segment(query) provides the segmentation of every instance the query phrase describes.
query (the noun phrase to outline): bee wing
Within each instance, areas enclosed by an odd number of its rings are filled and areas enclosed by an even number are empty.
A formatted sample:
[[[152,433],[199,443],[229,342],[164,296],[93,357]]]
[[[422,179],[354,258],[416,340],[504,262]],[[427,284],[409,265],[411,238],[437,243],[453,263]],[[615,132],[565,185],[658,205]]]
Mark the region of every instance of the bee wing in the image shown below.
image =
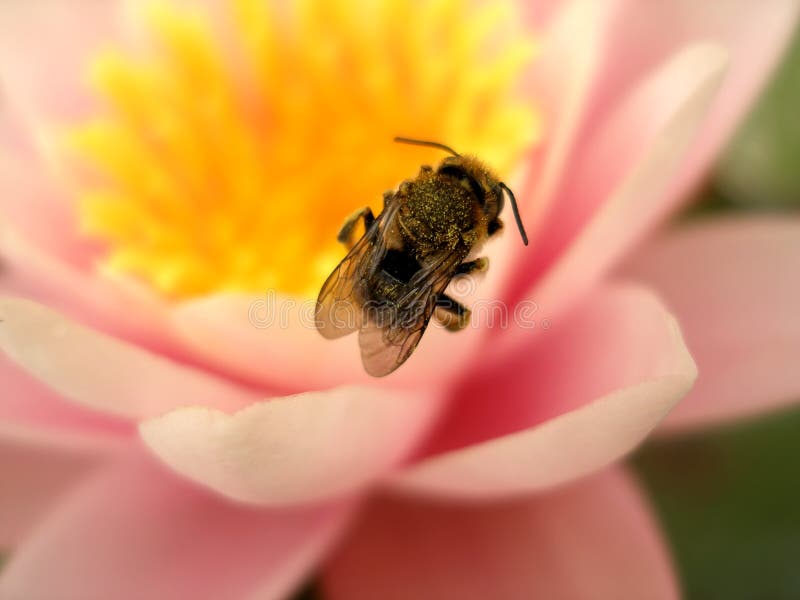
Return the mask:
[[[430,266],[422,269],[412,277],[407,286],[408,291],[395,306],[387,306],[382,309],[368,311],[367,317],[359,333],[359,341],[363,366],[368,374],[377,377],[388,375],[405,362],[411,355],[419,343],[435,309],[438,294],[443,293],[464,257],[458,253],[449,252],[444,254]]]
[[[323,337],[330,339],[334,339],[348,334],[359,329],[362,325],[361,308],[361,295],[357,289],[361,282],[360,274],[364,269],[364,265],[369,259],[369,244],[365,241],[366,235],[356,244],[331,274],[323,285],[317,300],[315,315],[315,323],[318,330]]]
[[[375,221],[348,253],[324,283],[318,296],[315,313],[315,325],[322,336],[329,339],[334,339],[348,334],[360,329],[363,325],[364,319],[362,308],[365,296],[363,288],[366,278],[377,268],[386,252],[384,232],[396,212],[396,207],[389,207],[376,217]]]

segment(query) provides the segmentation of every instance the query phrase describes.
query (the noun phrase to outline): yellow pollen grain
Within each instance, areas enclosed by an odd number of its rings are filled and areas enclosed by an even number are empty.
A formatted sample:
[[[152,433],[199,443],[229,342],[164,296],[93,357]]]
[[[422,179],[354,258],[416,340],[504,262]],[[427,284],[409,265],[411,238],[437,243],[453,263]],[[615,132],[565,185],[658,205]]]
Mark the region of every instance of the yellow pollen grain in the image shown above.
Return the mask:
[[[335,237],[344,217],[368,203],[377,214],[382,205],[382,192],[415,175],[421,164],[436,164],[443,156],[430,149],[393,144],[396,135],[440,141],[461,151],[476,154],[504,175],[539,138],[539,119],[530,99],[521,94],[521,78],[533,59],[535,45],[509,1],[476,6],[469,0],[437,0],[420,4],[397,1],[304,0],[292,3],[234,0],[224,18],[162,2],[149,4],[137,19],[147,43],[136,50],[111,49],[93,58],[89,79],[103,106],[95,118],[69,128],[64,137],[69,163],[80,176],[79,213],[84,233],[103,242],[105,267],[140,279],[167,297],[178,299],[220,292],[276,290],[313,297],[326,276],[344,254]]]

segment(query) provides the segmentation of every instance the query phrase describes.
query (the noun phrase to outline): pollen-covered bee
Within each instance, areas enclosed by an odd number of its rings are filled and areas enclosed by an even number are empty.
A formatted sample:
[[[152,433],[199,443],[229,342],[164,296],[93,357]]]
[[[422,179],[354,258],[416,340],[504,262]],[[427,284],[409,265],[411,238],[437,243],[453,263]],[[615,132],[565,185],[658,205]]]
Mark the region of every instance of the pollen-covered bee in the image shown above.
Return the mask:
[[[424,165],[416,178],[403,181],[395,192],[384,192],[382,211],[376,218],[369,207],[362,208],[347,218],[337,238],[350,250],[322,286],[316,305],[316,327],[324,338],[334,339],[358,330],[363,366],[370,375],[378,377],[391,373],[407,360],[418,344],[432,316],[453,332],[461,330],[469,324],[470,310],[444,293],[453,277],[488,269],[488,259],[482,258],[466,259],[488,239],[503,228],[499,217],[504,205],[504,194],[508,194],[523,243],[528,243],[513,193],[478,158],[461,155],[441,143],[395,137],[396,142],[435,147],[450,153],[435,170]],[[363,221],[365,232],[359,240],[354,239],[358,221]]]

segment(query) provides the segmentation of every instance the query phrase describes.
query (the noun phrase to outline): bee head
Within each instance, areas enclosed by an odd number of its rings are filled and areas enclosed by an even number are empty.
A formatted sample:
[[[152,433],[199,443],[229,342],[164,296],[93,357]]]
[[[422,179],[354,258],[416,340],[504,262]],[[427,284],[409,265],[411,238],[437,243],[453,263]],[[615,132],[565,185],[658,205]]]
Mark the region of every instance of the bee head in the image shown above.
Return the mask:
[[[510,198],[514,216],[524,244],[528,246],[528,239],[521,221],[516,201],[513,193],[507,185],[499,180],[476,158],[469,156],[462,156],[446,145],[435,142],[396,137],[396,142],[435,147],[450,153],[452,156],[444,158],[437,170],[437,174],[451,177],[457,179],[471,191],[486,215],[489,222],[495,221],[503,209],[506,193]]]
[[[460,156],[446,157],[438,167],[437,174],[455,179],[470,191],[489,219],[494,220],[498,215],[502,207],[502,193],[496,181],[477,160],[471,157]]]

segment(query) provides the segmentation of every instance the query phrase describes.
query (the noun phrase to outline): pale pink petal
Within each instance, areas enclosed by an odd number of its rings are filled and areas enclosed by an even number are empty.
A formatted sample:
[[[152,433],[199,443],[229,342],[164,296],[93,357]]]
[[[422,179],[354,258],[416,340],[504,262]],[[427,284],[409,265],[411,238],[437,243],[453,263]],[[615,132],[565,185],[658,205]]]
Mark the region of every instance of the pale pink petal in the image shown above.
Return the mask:
[[[31,529],[60,499],[62,495],[90,472],[112,456],[121,448],[120,444],[105,440],[89,439],[81,434],[57,433],[36,430],[0,420],[0,549],[9,548],[19,543]]]
[[[19,547],[0,574],[0,598],[31,599],[62,598],[133,600],[190,598],[195,599],[248,598],[283,599],[325,550],[339,530],[348,511],[342,506],[280,511],[251,510],[211,496],[155,469],[152,465],[123,463],[111,466],[79,488]]]
[[[393,485],[404,490],[436,495],[475,498],[505,497],[545,488],[579,477],[615,461],[635,447],[688,392],[696,376],[695,366],[683,343],[677,323],[652,294],[638,287],[601,288],[574,312],[554,321],[549,329],[501,361],[485,364],[481,370],[470,375],[454,393],[458,400],[420,456],[427,457],[393,478]]]
[[[0,266],[0,293],[25,296],[57,308],[88,325],[160,351],[175,351],[163,321],[163,302],[150,292],[122,278],[97,270],[98,245],[79,234],[73,209],[73,199],[53,165],[30,123],[24,123],[25,105],[8,105],[15,97],[11,90],[0,90]],[[58,104],[73,92],[65,89],[51,90],[47,87],[66,74],[58,61],[64,58],[70,65],[78,58],[60,54],[41,42],[43,35],[64,24],[58,32],[78,55],[83,53],[85,40],[71,31],[76,27],[104,27],[109,23],[111,6],[118,3],[110,1],[76,5],[70,2],[25,3],[13,2],[0,4],[0,87],[2,83],[3,55],[35,86],[42,84],[46,101]],[[17,48],[17,44],[33,45],[38,49],[46,46],[51,57],[42,64],[29,62],[24,48]],[[74,88],[83,77],[77,71],[68,75],[75,78]],[[12,90],[24,95],[27,88],[22,84]],[[40,24],[44,30],[40,35],[35,30]],[[11,33],[3,38],[6,28]],[[49,70],[59,71],[54,77]],[[107,28],[106,36],[114,32]]]
[[[37,149],[35,141],[30,138],[29,131],[22,125],[20,116],[5,103],[0,91],[0,221],[3,227],[12,227],[44,249],[70,264],[86,268],[91,265],[91,257],[95,250],[94,245],[77,235],[72,200],[63,186],[58,183],[54,170]]]
[[[2,353],[0,353],[0,383],[2,390],[0,397],[0,422],[39,429],[45,431],[83,436],[90,438],[100,439],[135,435],[135,430],[130,423],[92,412],[65,400],[48,388],[34,377],[21,369]]]
[[[150,346],[159,345],[163,348],[168,345],[168,332],[163,321],[164,311],[163,302],[153,294],[96,269],[97,248],[78,234],[71,209],[73,201],[51,177],[52,170],[24,140],[15,140],[15,128],[11,122],[15,115],[6,113],[0,105],[0,293],[25,296],[66,312],[85,324]]]
[[[607,30],[608,46],[602,56],[602,65],[591,93],[592,102],[584,113],[578,142],[569,158],[570,171],[554,203],[556,208],[546,226],[549,233],[542,247],[531,261],[530,276],[535,279],[555,260],[607,199],[604,190],[616,165],[623,166],[636,159],[642,132],[652,127],[640,118],[652,109],[653,123],[660,119],[661,100],[631,112],[628,120],[618,106],[635,88],[633,83],[645,80],[654,69],[683,47],[710,42],[721,45],[730,55],[730,68],[694,142],[685,154],[686,159],[664,188],[649,190],[647,201],[650,208],[645,218],[621,237],[617,245],[628,248],[637,240],[639,235],[673,209],[705,169],[761,87],[788,40],[797,18],[800,3],[796,0],[779,0],[766,11],[760,5],[744,0],[728,0],[711,3],[700,3],[684,0],[656,4],[634,0],[604,3],[611,15],[612,24]],[[614,134],[618,148],[612,154],[600,155],[604,165],[612,167],[610,171],[593,166],[595,140],[609,129],[609,118],[620,123]],[[664,100],[687,92],[679,82],[662,96]],[[518,282],[515,293],[524,293],[524,286]]]
[[[698,365],[699,377],[695,388],[664,424],[670,428],[686,428],[740,417],[794,403],[800,398],[800,303],[800,218],[786,216],[713,219],[679,226],[650,241],[633,256],[623,272],[652,286],[660,292],[680,322],[689,348]]]
[[[732,132],[761,89],[790,39],[797,23],[800,6],[799,0],[774,0],[765,11],[763,5],[747,0],[718,0],[714,2],[696,2],[692,0],[678,0],[658,3],[625,0],[619,3],[615,26],[609,35],[613,45],[596,94],[594,108],[588,116],[590,122],[599,123],[612,108],[620,91],[674,51],[678,47],[695,42],[712,42],[722,45],[730,54],[730,69],[687,159],[668,193],[677,202],[708,166],[713,157]],[[586,132],[587,139],[594,135],[590,127]]]
[[[133,419],[152,417],[181,406],[197,405],[232,411],[259,399],[259,394],[227,382],[212,375],[178,363],[80,325],[45,307],[27,300],[5,297],[0,300],[0,349],[21,367],[70,400],[96,411]]]
[[[529,238],[535,240],[548,232],[539,231],[546,223],[555,199],[554,191],[565,174],[565,162],[577,135],[581,117],[589,100],[588,95],[604,43],[604,25],[608,24],[608,13],[596,2],[578,0],[567,3],[555,16],[545,31],[541,52],[522,85],[542,114],[543,138],[508,185],[515,190],[523,222]],[[479,293],[460,300],[468,306],[477,301],[489,302],[502,296],[509,281],[517,278],[517,265],[531,250],[522,244],[514,230],[487,245],[485,252],[492,266],[478,289]]]
[[[519,187],[518,199],[529,236],[534,241],[539,235],[538,231],[549,211],[554,210],[555,191],[563,178],[570,176],[565,162],[573,149],[586,110],[591,101],[590,95],[607,42],[606,31],[612,20],[606,4],[583,0],[574,0],[563,4],[545,30],[541,50],[531,71],[530,93],[542,114],[543,138],[537,150],[525,184]]]
[[[684,153],[719,86],[725,67],[725,54],[718,46],[698,45],[684,50],[655,72],[622,103],[585,152],[593,158],[572,170],[567,192],[573,203],[593,203],[599,198],[607,198],[602,207],[560,256],[558,262],[536,285],[533,296],[546,311],[553,313],[566,309],[571,301],[594,284],[627,247],[626,243],[643,233],[645,224],[659,208],[657,200],[681,165]],[[563,211],[559,205],[560,226],[541,241],[543,245],[525,263],[524,268],[534,269],[512,283],[519,293],[537,276],[536,267],[547,253],[553,258],[564,249],[570,221],[581,218],[581,211]],[[635,146],[636,152],[621,153],[621,145]]]
[[[205,361],[248,380],[292,392],[322,389],[349,383],[374,384],[375,380],[366,374],[361,364],[357,335],[346,336],[337,340],[323,339],[314,326],[315,299],[300,299],[269,292],[261,295],[220,294],[181,304],[174,311],[173,325],[184,343]],[[424,387],[432,382],[442,385],[462,371],[467,361],[474,357],[481,340],[480,331],[473,329],[454,335],[432,322],[416,352],[402,367],[381,381],[389,387]]]
[[[120,10],[122,3],[114,0],[45,0],[36,2],[10,1],[0,3],[0,92],[34,129],[40,126],[43,118],[72,118],[85,113],[90,104],[85,88],[86,59],[120,34]]]
[[[204,408],[183,408],[143,423],[140,430],[144,442],[173,469],[200,483],[236,500],[267,505],[281,505],[316,501],[345,494],[368,485],[407,456],[429,428],[442,402],[428,393],[407,394],[372,388],[347,387],[280,398],[253,405],[233,415]]]
[[[533,598],[575,600],[609,599],[620,600],[655,600],[678,599],[679,593],[668,556],[657,527],[633,482],[620,471],[606,471],[583,481],[531,499],[478,506],[429,505],[389,499],[378,501],[368,510],[343,547],[326,568],[323,578],[324,597],[333,600],[428,600],[451,599],[466,600],[528,600]]]
[[[518,0],[518,4],[526,21],[536,30],[546,28],[551,20],[555,18],[564,2],[560,0],[538,0],[534,2]]]
[[[64,184],[63,160],[54,143],[55,134],[66,124],[98,113],[100,103],[90,85],[90,65],[95,55],[110,48],[129,47],[144,51],[148,43],[141,31],[142,7],[123,0],[48,0],[29,2],[0,2],[0,211],[11,224],[39,246],[58,256],[60,260],[90,269],[99,246],[79,236],[73,212],[74,200]],[[215,15],[221,12],[217,3],[200,2]]]
[[[534,240],[532,248],[524,247],[513,230],[487,246],[491,267],[479,297],[471,298],[466,305],[476,301],[489,301],[502,297],[510,282],[520,280],[518,264],[539,247],[539,238],[552,235],[552,229],[560,224],[547,221],[550,214],[557,209],[555,192],[564,178],[569,176],[567,162],[580,131],[583,116],[591,101],[590,95],[607,43],[606,29],[611,25],[613,12],[608,10],[608,5],[587,0],[576,0],[565,3],[557,11],[551,6],[535,8],[552,14],[542,32],[542,48],[523,85],[542,115],[542,139],[519,172],[520,177],[508,182],[516,192],[521,214],[529,239]],[[532,25],[537,31],[542,25],[537,17]]]
[[[93,59],[100,53],[111,48],[128,48],[141,53],[148,53],[156,49],[150,30],[145,25],[143,4],[124,0],[42,0],[31,2],[13,0],[0,3],[0,103],[3,99],[21,115],[27,127],[46,146],[51,124],[71,121],[95,112],[99,103],[90,85],[90,67]],[[221,36],[223,54],[231,56],[225,44],[234,33],[240,37],[241,31],[229,32],[230,3],[224,0],[173,0],[174,4],[194,9],[209,19],[217,36]]]
[[[47,305],[90,327],[163,352],[175,347],[166,319],[166,311],[163,302],[155,296],[120,279],[113,279],[102,273],[85,271],[38,247],[8,228],[0,226],[0,294],[25,297]]]
[[[0,86],[0,155],[3,159],[0,163],[0,173],[5,173],[3,166],[9,160],[13,160],[15,156],[24,159],[35,159],[37,155],[35,150],[35,146],[29,132],[8,103],[6,95]]]

